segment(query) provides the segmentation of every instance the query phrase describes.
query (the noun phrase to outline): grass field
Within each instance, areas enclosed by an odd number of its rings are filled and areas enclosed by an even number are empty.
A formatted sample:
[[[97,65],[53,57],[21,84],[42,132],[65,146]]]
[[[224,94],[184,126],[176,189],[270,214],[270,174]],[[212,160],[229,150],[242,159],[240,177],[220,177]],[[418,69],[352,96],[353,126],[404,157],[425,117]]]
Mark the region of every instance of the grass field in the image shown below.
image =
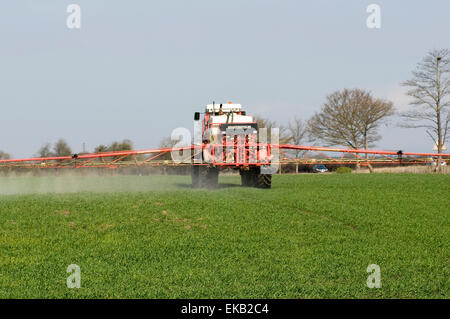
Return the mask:
[[[171,176],[58,177],[0,178],[0,298],[84,298],[88,297],[115,298],[331,298],[449,298],[450,175],[349,174],[345,175],[325,175],[274,176],[272,190],[265,190],[239,187],[239,176],[225,176],[220,178],[223,187],[217,190],[191,190],[189,177]],[[377,264],[381,267],[382,288],[370,290],[366,285],[368,264]],[[70,263],[81,266],[81,289],[70,289],[66,287],[67,267]]]

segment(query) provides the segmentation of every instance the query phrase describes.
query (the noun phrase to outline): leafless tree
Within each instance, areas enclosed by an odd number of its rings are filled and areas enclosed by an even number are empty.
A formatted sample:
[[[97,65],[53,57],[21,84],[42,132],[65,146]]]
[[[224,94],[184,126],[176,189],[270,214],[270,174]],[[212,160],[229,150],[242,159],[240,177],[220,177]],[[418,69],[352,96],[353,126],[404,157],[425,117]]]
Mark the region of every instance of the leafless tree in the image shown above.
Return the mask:
[[[386,118],[394,114],[394,108],[392,102],[381,99],[375,98],[368,92],[359,89],[345,90],[335,92],[326,97],[326,101],[320,112],[316,113],[308,122],[308,132],[313,138],[318,139],[329,145],[341,145],[348,146],[354,149],[367,148],[381,138],[377,131]]]
[[[402,114],[405,121],[400,125],[409,128],[424,128],[429,137],[437,144],[437,153],[442,153],[446,141],[449,135],[450,111],[450,51],[446,49],[432,51],[427,54],[422,61],[418,63],[415,71],[413,71],[413,78],[401,84],[409,88],[407,95],[411,96],[414,100],[409,104],[414,108]],[[439,158],[437,167],[440,172],[441,169],[441,158]]]
[[[269,141],[271,137],[271,132],[272,128],[278,128],[279,130],[279,143],[288,143],[289,139],[287,132],[287,128],[283,125],[279,125],[275,120],[270,120],[261,116],[257,114],[253,116],[253,120],[257,123],[259,129],[264,128],[268,129],[267,130],[267,137]]]
[[[394,114],[394,108],[392,102],[373,97],[371,93],[360,89],[345,89],[333,93],[328,96],[320,112],[315,114],[308,122],[308,131],[311,137],[320,140],[329,145],[341,145],[348,146],[354,149],[359,149],[363,147],[367,149],[382,137],[378,133],[379,126],[390,116]]]
[[[392,102],[385,100],[377,98],[373,98],[368,92],[362,93],[365,97],[364,96],[362,104],[360,104],[360,112],[357,117],[359,122],[358,126],[360,131],[362,135],[363,145],[364,149],[368,149],[369,145],[379,140],[381,137],[378,133],[378,129],[381,124],[386,123],[386,119],[391,116],[395,114],[395,110]]]
[[[307,125],[301,118],[295,117],[293,119],[289,121],[287,128],[287,137],[289,138],[288,142],[295,145],[301,145],[307,134]],[[295,153],[296,158],[298,158],[301,151],[296,150]]]
[[[177,140],[173,141],[171,137],[172,136],[166,136],[162,138],[159,145],[162,148],[167,148],[175,146],[175,144],[180,140]],[[160,156],[159,155],[159,159],[164,160],[171,160],[172,158],[170,153],[166,153]]]
[[[178,142],[171,139],[171,136],[166,136],[162,138],[159,145],[161,148],[165,148],[172,147]]]
[[[258,114],[255,114],[253,117],[253,121],[256,122],[259,128],[265,128],[270,129],[273,127],[278,127],[276,121],[270,120]]]

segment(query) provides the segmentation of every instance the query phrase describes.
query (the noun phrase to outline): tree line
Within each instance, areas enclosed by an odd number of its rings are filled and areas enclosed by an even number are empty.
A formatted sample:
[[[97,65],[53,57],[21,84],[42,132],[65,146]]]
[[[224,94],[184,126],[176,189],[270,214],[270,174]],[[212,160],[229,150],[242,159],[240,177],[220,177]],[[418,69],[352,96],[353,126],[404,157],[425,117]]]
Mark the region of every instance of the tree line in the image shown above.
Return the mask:
[[[398,113],[392,102],[387,100],[375,97],[371,92],[357,88],[339,90],[327,95],[320,110],[307,120],[295,116],[285,125],[280,125],[274,121],[255,114],[254,119],[261,128],[279,128],[280,136],[280,143],[288,143],[298,145],[307,142],[312,142],[327,146],[342,146],[354,149],[368,149],[374,146],[381,138],[379,130],[382,125],[388,123],[388,119],[394,115],[400,115],[401,121],[396,125],[406,128],[425,128],[426,133],[436,145],[437,152],[441,154],[449,135],[450,113],[450,51],[445,49],[431,51],[418,63],[411,79],[402,83],[408,90],[406,94],[412,98],[409,111]],[[174,145],[169,137],[164,137],[159,145],[165,147]],[[297,158],[300,152],[296,151]]]
[[[437,153],[442,153],[449,136],[450,114],[450,51],[446,49],[430,51],[416,67],[412,74],[412,78],[402,83],[403,86],[408,88],[407,95],[411,97],[410,108],[404,112],[398,112],[392,102],[384,99],[374,97],[371,92],[360,89],[345,89],[333,92],[327,96],[320,110],[307,120],[295,117],[289,121],[287,126],[279,125],[274,121],[257,116],[255,118],[260,127],[280,127],[280,143],[289,143],[298,145],[307,141],[329,146],[343,146],[355,149],[367,149],[374,146],[377,141],[381,139],[379,132],[381,126],[388,123],[388,119],[394,115],[399,115],[401,120],[397,125],[404,128],[424,128],[427,135],[435,144]],[[437,165],[437,169],[441,171],[441,165]],[[442,158],[437,158],[439,164]]]
[[[72,156],[73,154],[72,149],[64,139],[59,139],[56,143],[52,144],[48,143],[42,146],[38,151],[36,155],[40,157],[55,157]],[[108,145],[101,144],[94,148],[94,152],[96,153],[114,151],[125,151],[133,149],[133,142],[127,138],[122,141],[115,141]],[[78,154],[83,154],[82,152]]]
[[[382,124],[387,124],[387,120],[394,115],[399,115],[402,120],[398,125],[405,128],[423,128],[428,136],[436,145],[437,152],[441,154],[449,135],[450,113],[450,51],[445,49],[431,51],[417,64],[416,68],[412,73],[412,78],[401,84],[409,89],[406,94],[412,98],[409,111],[398,113],[392,102],[373,96],[371,92],[359,88],[338,90],[328,95],[320,110],[307,120],[296,117],[292,118],[285,126],[258,115],[254,117],[259,126],[270,129],[277,126],[280,130],[280,143],[289,143],[298,145],[307,141],[322,144],[328,146],[343,146],[355,149],[367,149],[373,146],[381,137],[379,130]],[[39,149],[38,155],[42,157],[57,156],[68,156],[72,154],[72,150],[65,140],[61,139],[53,145],[46,144]],[[132,141],[126,139],[121,142],[116,140],[109,145],[98,145],[94,152],[118,151],[134,149]],[[172,146],[174,142],[165,136],[161,141],[160,146]],[[0,159],[9,159],[10,155],[0,150]]]
[[[386,124],[387,119],[394,115],[399,115],[402,120],[398,125],[405,128],[425,128],[426,133],[436,145],[437,152],[441,154],[449,135],[450,113],[450,53],[448,49],[430,51],[413,72],[413,78],[401,84],[409,89],[406,94],[412,98],[409,111],[397,113],[396,109],[391,101],[374,97],[371,92],[359,89],[345,89],[334,92],[328,95],[320,110],[307,121],[295,118],[290,121],[286,127],[281,126],[280,130],[285,135],[280,138],[285,142],[299,144],[306,139],[310,142],[316,141],[329,146],[341,145],[355,149],[366,149],[373,146],[380,138],[379,129],[382,124]],[[256,116],[261,127],[277,127],[276,123]]]

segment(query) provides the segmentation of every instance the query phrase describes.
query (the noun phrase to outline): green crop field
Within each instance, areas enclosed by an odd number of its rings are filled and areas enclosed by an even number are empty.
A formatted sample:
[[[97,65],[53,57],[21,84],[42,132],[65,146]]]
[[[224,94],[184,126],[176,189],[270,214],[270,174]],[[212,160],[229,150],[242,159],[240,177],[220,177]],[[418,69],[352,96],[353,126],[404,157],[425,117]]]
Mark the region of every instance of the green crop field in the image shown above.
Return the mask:
[[[221,188],[214,190],[192,190],[189,186],[190,178],[182,176],[39,177],[0,178],[0,298],[238,298],[449,298],[450,184],[450,175],[351,174],[274,176],[271,190],[239,187],[239,176],[220,176]],[[81,269],[81,289],[71,289],[66,286],[67,266],[76,263]],[[371,264],[380,265],[382,288],[368,288],[366,268]]]

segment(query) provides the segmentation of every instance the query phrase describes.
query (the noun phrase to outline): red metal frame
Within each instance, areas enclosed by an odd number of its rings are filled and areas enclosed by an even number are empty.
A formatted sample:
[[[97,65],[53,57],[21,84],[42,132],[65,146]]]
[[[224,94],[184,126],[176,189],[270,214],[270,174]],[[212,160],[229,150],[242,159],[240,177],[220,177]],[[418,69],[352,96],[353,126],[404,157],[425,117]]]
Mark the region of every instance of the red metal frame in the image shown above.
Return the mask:
[[[429,162],[428,157],[440,157],[448,163],[450,159],[450,154],[403,152],[400,160],[397,152],[393,151],[350,149],[284,144],[278,145],[274,144],[252,143],[247,140],[243,142],[235,138],[232,143],[227,143],[212,145],[193,145],[185,147],[163,148],[98,153],[92,154],[83,154],[75,156],[70,156],[0,160],[0,168],[69,168],[105,167],[114,168],[125,166],[135,166],[150,165],[154,166],[169,165],[209,165],[206,163],[192,164],[192,158],[207,147],[212,148],[212,155],[219,154],[218,148],[224,148],[220,158],[215,160],[211,164],[222,167],[234,167],[267,165],[271,163],[268,158],[262,158],[261,151],[266,150],[269,157],[272,153],[272,149],[279,149],[281,154],[290,157],[290,162],[294,162],[309,165],[321,163],[337,164],[339,165],[360,163],[361,165],[376,164],[397,164],[401,163],[414,164],[424,164]],[[189,151],[189,156],[179,162],[171,160],[156,160],[160,157],[173,151]],[[295,158],[287,152],[291,150],[302,150],[306,152],[303,158]],[[227,146],[234,150],[234,158],[232,162],[227,161]],[[250,151],[256,150],[256,161],[250,161]],[[343,153],[340,157],[333,157],[323,153]],[[311,151],[320,154],[320,158],[311,158]],[[374,154],[371,158],[363,158],[358,154]],[[357,158],[345,159],[345,154],[353,154]],[[239,151],[245,155],[236,160]],[[383,158],[377,160],[376,155]],[[271,160],[277,162],[277,159]]]

